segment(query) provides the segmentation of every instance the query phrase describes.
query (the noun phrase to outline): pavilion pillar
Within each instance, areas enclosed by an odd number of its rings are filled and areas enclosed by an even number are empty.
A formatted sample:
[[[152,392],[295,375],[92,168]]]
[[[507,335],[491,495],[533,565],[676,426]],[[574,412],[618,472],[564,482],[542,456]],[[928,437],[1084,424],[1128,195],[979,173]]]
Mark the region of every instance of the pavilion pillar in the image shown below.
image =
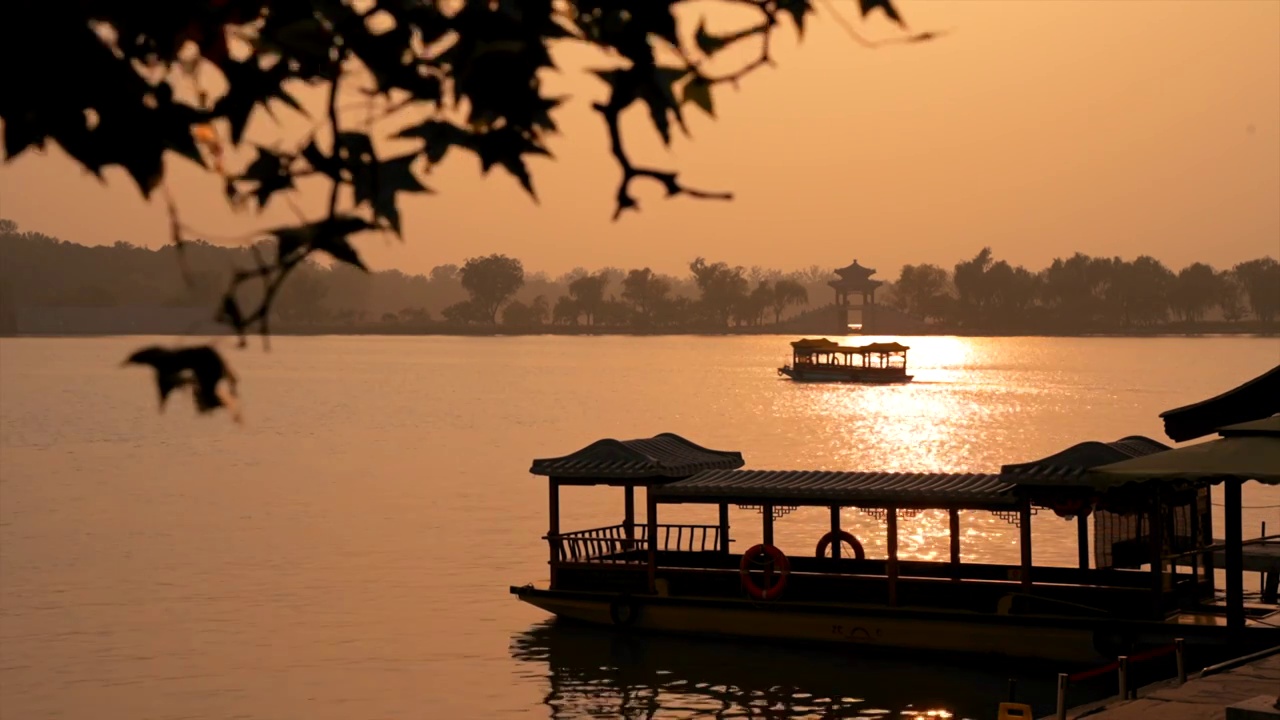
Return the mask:
[[[648,593],[656,593],[657,565],[658,565],[657,554],[658,531],[657,524],[657,503],[656,498],[651,488],[646,488],[646,512],[648,564]]]
[[[549,527],[547,535],[549,550],[549,571],[550,589],[556,589],[556,573],[559,562],[560,546],[561,542],[559,536],[560,531],[559,524],[559,483],[557,479],[551,477],[548,484],[549,488]]]
[[[1033,565],[1031,520],[1032,516],[1030,499],[1025,499],[1022,504],[1019,513],[1020,548],[1021,554],[1021,580],[1022,590],[1027,593],[1032,592],[1032,569]]]
[[[1229,628],[1237,631],[1243,629],[1245,624],[1243,588],[1242,517],[1242,480],[1238,478],[1228,478],[1223,482],[1224,529],[1226,584],[1227,623]]]
[[[898,533],[897,508],[886,508],[887,550],[886,573],[887,579],[889,604],[895,607],[898,603],[898,579],[899,575],[898,558]]]
[[[841,558],[841,544],[838,535],[841,529],[840,507],[837,504],[830,507],[830,522],[832,535],[835,539],[833,541],[833,558],[837,560]]]
[[[764,504],[761,509],[763,524],[763,545],[774,545],[774,525],[773,510],[774,506],[771,504]]]
[[[718,507],[719,513],[719,551],[727,555],[730,551],[729,522],[729,508],[728,503],[719,503]]]
[[[950,546],[950,561],[952,568],[952,576],[954,580],[959,580],[961,576],[961,547],[960,526],[959,509],[948,509]]]

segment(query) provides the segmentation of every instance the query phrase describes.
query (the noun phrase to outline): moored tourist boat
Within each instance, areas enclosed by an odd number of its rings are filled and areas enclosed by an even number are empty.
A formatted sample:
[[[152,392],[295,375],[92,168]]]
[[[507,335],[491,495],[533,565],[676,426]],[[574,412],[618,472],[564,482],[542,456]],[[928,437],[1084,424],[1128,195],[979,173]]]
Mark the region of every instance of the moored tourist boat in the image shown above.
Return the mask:
[[[1006,465],[997,473],[907,473],[747,470],[741,453],[709,450],[673,434],[638,440],[602,440],[568,456],[534,461],[531,471],[550,480],[549,582],[509,588],[520,599],[563,618],[642,631],[745,637],[771,641],[815,641],[945,652],[980,653],[1065,662],[1090,662],[1183,640],[1190,649],[1241,652],[1280,644],[1280,608],[1273,602],[1244,602],[1237,577],[1228,577],[1226,601],[1215,589],[1214,554],[1225,552],[1228,569],[1240,574],[1239,493],[1228,490],[1226,545],[1214,543],[1210,497],[1212,480],[1189,476],[1173,481],[1107,475],[1101,466],[1171,451],[1150,438],[1132,437],[1109,443],[1085,442],[1035,462]],[[987,511],[1019,528],[1019,564],[962,562],[961,511]],[[623,521],[618,524],[571,532],[559,528],[560,487],[609,485],[623,490]],[[943,562],[899,558],[899,527],[926,509],[947,512],[951,552]],[[1078,567],[1037,566],[1032,563],[1032,519],[1077,523]],[[791,512],[805,506],[827,508],[831,528],[810,547],[782,549],[775,541],[775,524]],[[873,559],[841,525],[845,509],[857,509],[884,522],[886,556]],[[761,540],[740,553],[731,549],[729,506],[759,511]],[[664,524],[662,508],[678,503],[716,508],[716,521],[703,524]],[[1249,431],[1280,443],[1280,417]],[[635,489],[645,490],[645,521],[636,522]],[[1255,478],[1280,484],[1280,470]]]
[[[810,339],[806,338],[791,343],[793,350],[791,363],[778,368],[778,374],[799,381],[873,383],[899,383],[910,382],[913,376],[906,373],[906,358],[908,347],[895,342],[869,344],[861,346],[844,346],[825,338]]]

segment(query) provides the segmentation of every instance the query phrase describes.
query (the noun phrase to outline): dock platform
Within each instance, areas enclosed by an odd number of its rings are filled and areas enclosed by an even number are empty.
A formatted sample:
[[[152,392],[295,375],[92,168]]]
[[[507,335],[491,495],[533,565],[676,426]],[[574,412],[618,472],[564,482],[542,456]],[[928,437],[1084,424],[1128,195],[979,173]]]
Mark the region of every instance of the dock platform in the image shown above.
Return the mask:
[[[1276,603],[1280,588],[1280,536],[1273,535],[1246,541],[1242,549],[1243,570],[1247,572],[1255,572],[1263,575],[1262,600],[1268,603]],[[1220,549],[1213,553],[1213,560],[1216,568],[1225,567],[1226,560],[1224,551]],[[1179,566],[1191,566],[1190,558],[1182,557],[1176,561]],[[1214,540],[1214,545],[1221,546],[1226,544],[1221,540]]]
[[[1269,654],[1219,672],[1189,678],[1185,684],[1179,686],[1176,680],[1160,682],[1139,689],[1137,699],[1123,701],[1116,699],[1074,708],[1067,712],[1068,719],[1087,718],[1091,720],[1145,720],[1156,717],[1162,720],[1227,720],[1227,708],[1261,696],[1280,699],[1280,648],[1274,648]]]

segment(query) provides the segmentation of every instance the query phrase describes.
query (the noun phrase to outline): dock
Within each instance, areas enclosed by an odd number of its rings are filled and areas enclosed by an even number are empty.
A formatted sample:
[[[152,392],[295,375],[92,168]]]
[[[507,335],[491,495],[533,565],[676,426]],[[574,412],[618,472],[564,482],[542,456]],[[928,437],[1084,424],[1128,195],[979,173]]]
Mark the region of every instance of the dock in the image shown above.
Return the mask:
[[[1078,718],[1092,720],[1143,720],[1154,717],[1164,720],[1218,720],[1280,718],[1280,710],[1271,706],[1280,699],[1280,647],[1250,657],[1209,668],[1179,685],[1176,679],[1157,683],[1138,689],[1136,699],[1123,701],[1118,698],[1069,709],[1065,715],[1072,720]]]
[[[1242,569],[1247,572],[1256,572],[1263,576],[1262,598],[1264,602],[1275,603],[1280,592],[1280,535],[1271,535],[1244,541],[1242,549]],[[1215,567],[1225,567],[1224,540],[1215,539],[1213,543],[1214,550],[1212,556]],[[1185,555],[1176,559],[1176,563],[1181,566],[1191,566],[1191,558]]]

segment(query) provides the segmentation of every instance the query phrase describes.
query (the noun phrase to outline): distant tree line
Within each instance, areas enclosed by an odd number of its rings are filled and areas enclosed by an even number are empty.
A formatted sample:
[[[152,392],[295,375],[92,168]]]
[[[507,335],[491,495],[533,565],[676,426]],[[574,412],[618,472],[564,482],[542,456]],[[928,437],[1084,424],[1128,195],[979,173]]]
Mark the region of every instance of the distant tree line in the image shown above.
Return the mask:
[[[550,326],[608,329],[667,330],[713,330],[726,327],[756,327],[779,323],[806,308],[812,295],[832,292],[825,286],[833,272],[817,266],[789,273],[758,267],[746,268],[697,258],[683,278],[649,269],[576,268],[555,278],[543,272],[526,272],[520,260],[497,254],[434,267],[427,275],[410,275],[394,270],[367,273],[342,262],[327,266],[309,262],[297,267],[273,303],[273,328],[279,330],[387,325],[426,330],[441,327],[499,327],[523,331]],[[33,232],[24,232],[12,221],[0,219],[0,318],[22,307],[117,307],[216,307],[234,270],[254,267],[265,248],[227,248],[199,241],[152,250],[121,242],[108,246],[84,246]],[[261,288],[249,282],[240,287],[242,305],[256,304]]]
[[[961,331],[1022,332],[1035,329],[1058,332],[1119,331],[1158,327],[1174,322],[1189,327],[1211,318],[1229,323],[1252,320],[1271,326],[1280,314],[1280,264],[1272,257],[1257,258],[1220,271],[1200,261],[1175,272],[1147,254],[1132,260],[1075,254],[1066,259],[1055,259],[1049,267],[1034,272],[995,258],[990,248],[984,248],[972,258],[956,264],[952,272],[931,264],[903,266],[888,301],[902,311]]]
[[[309,262],[296,269],[273,303],[272,327],[280,331],[396,330],[425,332],[458,329],[526,332],[574,327],[588,331],[714,331],[728,328],[783,329],[799,317],[830,312],[832,269],[815,266],[792,272],[694,258],[684,276],[661,274],[649,268],[574,269],[557,277],[525,270],[520,260],[495,253],[435,267],[426,275],[410,275],[394,270],[366,273],[342,262],[327,266]],[[951,272],[932,264],[907,265],[877,293],[877,301],[927,322],[940,331],[987,333],[1057,333],[1122,331],[1205,322],[1274,324],[1280,313],[1280,263],[1267,256],[1220,270],[1199,262],[1175,272],[1148,255],[1131,261],[1076,254],[1035,272],[996,259],[987,247],[971,259],[957,263]],[[0,328],[22,308],[98,308],[215,307],[234,270],[256,267],[261,248],[228,248],[197,241],[153,250],[121,242],[108,246],[85,246],[22,230],[14,222],[0,219]],[[261,288],[250,282],[240,287],[245,305],[257,302]]]

